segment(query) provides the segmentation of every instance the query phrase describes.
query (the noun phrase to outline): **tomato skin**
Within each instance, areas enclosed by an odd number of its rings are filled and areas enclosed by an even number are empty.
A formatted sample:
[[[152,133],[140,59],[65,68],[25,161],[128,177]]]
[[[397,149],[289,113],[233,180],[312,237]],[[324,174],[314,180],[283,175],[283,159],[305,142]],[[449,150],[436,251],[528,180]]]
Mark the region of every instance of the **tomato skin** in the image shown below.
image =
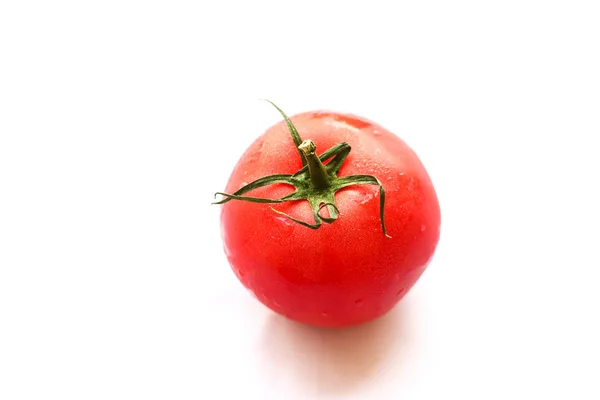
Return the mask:
[[[437,195],[427,172],[414,151],[399,138],[378,124],[357,116],[324,111],[303,113],[290,117],[303,139],[311,139],[316,143],[318,155],[340,142],[347,142],[352,148],[339,173],[340,177],[358,174],[374,175],[382,182],[386,193],[385,222],[390,239],[383,234],[379,211],[379,192],[377,186],[363,185],[351,186],[338,191],[335,196],[340,215],[338,219],[315,230],[299,225],[272,211],[269,206],[311,223],[315,222],[307,201],[266,204],[230,201],[222,205],[221,228],[225,252],[233,270],[241,282],[268,308],[291,319],[317,326],[341,327],[367,322],[388,312],[413,286],[425,270],[435,251],[440,236],[440,211]],[[251,181],[272,174],[293,174],[303,166],[286,124],[282,121],[270,128],[248,148],[236,165],[224,191],[231,194]],[[254,190],[248,196],[276,198],[294,191],[292,186],[278,184]]]

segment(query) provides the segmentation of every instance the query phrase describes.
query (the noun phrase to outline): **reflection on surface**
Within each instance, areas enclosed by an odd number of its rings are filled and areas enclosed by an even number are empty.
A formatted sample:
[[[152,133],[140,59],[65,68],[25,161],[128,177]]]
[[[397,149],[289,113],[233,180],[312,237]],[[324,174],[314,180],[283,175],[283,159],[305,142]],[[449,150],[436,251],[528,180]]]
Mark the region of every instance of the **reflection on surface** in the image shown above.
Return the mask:
[[[395,308],[386,315],[369,323],[345,329],[318,328],[295,322],[273,313],[265,324],[262,334],[259,353],[264,357],[261,365],[271,385],[276,386],[280,385],[302,387],[302,389],[319,393],[343,392],[350,391],[373,377],[383,375],[402,360],[402,350],[407,343],[410,330],[407,308],[409,304],[403,300]]]

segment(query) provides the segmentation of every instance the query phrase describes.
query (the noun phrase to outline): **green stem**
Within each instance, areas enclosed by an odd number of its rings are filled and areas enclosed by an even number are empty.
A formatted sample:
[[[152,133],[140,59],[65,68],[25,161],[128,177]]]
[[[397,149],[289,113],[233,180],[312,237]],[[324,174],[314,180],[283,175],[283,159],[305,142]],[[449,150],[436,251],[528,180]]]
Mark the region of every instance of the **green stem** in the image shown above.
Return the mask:
[[[294,143],[302,161],[302,168],[292,175],[286,174],[278,174],[262,177],[242,187],[232,194],[220,193],[224,198],[212,204],[222,204],[232,200],[245,201],[257,203],[280,203],[304,199],[308,201],[313,212],[314,224],[307,223],[283,212],[271,208],[274,212],[310,229],[317,229],[324,223],[330,224],[337,220],[340,212],[335,203],[335,193],[342,188],[354,185],[378,185],[380,195],[380,217],[382,229],[385,236],[390,237],[387,233],[384,218],[385,192],[382,184],[375,176],[367,175],[357,175],[338,177],[339,172],[351,149],[347,142],[340,143],[327,150],[320,157],[315,154],[316,146],[311,140],[302,141],[299,133],[285,113],[274,104],[269,101],[281,113],[287,124]],[[295,187],[295,191],[283,197],[275,199],[249,196],[245,194],[259,188],[280,183],[287,184]],[[327,208],[330,216],[326,217],[319,213],[323,208]],[[328,161],[327,166],[322,163]]]
[[[301,143],[298,147],[304,155],[307,161],[311,181],[316,189],[325,189],[331,186],[330,178],[325,167],[315,152],[316,148],[315,144],[309,139]]]

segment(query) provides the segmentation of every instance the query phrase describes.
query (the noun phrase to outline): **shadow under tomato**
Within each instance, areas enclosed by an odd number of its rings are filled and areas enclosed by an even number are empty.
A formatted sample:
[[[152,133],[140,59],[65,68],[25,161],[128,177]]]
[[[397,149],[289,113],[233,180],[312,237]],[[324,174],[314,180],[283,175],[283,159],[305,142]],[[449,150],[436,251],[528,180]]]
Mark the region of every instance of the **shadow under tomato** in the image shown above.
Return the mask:
[[[401,362],[403,350],[408,342],[411,329],[407,310],[408,302],[402,300],[396,307],[385,315],[371,322],[353,327],[339,329],[315,327],[292,321],[276,314],[272,314],[267,321],[262,332],[261,350],[265,358],[264,368],[268,370],[269,380],[282,383],[287,380],[291,384],[316,393],[341,393],[350,391],[373,378],[381,377],[392,369],[397,370],[397,363]]]

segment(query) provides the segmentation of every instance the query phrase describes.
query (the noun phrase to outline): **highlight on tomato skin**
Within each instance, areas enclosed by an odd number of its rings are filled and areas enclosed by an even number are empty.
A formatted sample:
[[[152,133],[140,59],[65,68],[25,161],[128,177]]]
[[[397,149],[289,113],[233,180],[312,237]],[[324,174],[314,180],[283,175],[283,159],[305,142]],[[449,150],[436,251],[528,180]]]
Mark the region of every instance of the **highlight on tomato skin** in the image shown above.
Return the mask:
[[[387,313],[410,291],[428,266],[435,252],[440,234],[440,208],[433,184],[423,164],[413,150],[400,138],[380,125],[363,117],[328,111],[306,112],[289,117],[271,102],[284,119],[268,129],[250,145],[235,166],[224,190],[216,195],[221,208],[221,228],[226,256],[237,278],[262,303],[273,311],[293,320],[317,326],[342,327],[368,322]]]

